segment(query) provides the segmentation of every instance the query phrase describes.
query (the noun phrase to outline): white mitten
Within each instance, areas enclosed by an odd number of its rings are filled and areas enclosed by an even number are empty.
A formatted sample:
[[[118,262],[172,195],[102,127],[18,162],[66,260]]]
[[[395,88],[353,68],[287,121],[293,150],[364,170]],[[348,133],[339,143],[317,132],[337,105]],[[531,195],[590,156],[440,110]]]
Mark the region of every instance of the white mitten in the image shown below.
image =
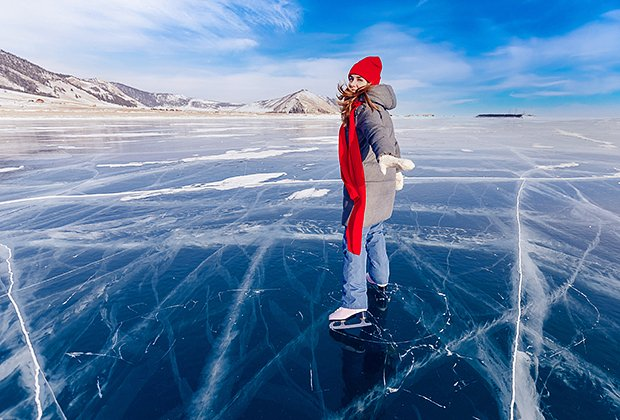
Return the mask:
[[[381,172],[385,175],[388,168],[394,168],[398,171],[411,170],[415,167],[414,163],[408,159],[398,158],[394,156],[385,154],[387,155],[381,155],[379,159],[379,165]]]
[[[395,186],[395,190],[398,191],[402,190],[404,186],[404,177],[401,171],[396,173]]]

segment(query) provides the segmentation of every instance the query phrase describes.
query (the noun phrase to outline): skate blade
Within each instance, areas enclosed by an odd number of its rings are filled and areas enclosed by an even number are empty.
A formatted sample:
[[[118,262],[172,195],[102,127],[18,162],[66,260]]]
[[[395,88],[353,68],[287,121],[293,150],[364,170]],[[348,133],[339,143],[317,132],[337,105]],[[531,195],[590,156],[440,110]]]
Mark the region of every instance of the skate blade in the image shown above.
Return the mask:
[[[347,324],[345,320],[333,321],[329,323],[329,328],[335,331],[340,330],[350,329],[357,328],[363,328],[368,327],[373,325],[365,320],[360,319],[358,322],[354,323]]]

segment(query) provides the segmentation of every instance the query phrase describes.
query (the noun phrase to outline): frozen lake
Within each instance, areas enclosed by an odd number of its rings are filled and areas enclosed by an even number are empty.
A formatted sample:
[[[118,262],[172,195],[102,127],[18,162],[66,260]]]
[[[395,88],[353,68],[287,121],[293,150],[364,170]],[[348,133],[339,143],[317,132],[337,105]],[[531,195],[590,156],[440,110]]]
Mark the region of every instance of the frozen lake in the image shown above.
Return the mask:
[[[406,178],[387,229],[391,269],[390,302],[387,308],[369,307],[374,327],[353,337],[328,332],[327,315],[339,305],[341,285],[341,184],[337,160],[337,118],[241,117],[202,118],[30,119],[0,120],[0,418],[291,418],[618,419],[620,406],[620,120],[394,119],[402,153],[418,165]]]

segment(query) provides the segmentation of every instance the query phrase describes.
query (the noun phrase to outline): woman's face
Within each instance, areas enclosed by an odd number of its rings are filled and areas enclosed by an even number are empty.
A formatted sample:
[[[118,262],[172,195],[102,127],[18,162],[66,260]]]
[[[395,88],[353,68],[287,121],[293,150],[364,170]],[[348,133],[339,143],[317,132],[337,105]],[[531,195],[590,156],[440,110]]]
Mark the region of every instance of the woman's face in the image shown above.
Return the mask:
[[[348,78],[348,88],[354,92],[363,87],[369,84],[369,82],[365,79],[362,77],[356,74],[351,74]]]

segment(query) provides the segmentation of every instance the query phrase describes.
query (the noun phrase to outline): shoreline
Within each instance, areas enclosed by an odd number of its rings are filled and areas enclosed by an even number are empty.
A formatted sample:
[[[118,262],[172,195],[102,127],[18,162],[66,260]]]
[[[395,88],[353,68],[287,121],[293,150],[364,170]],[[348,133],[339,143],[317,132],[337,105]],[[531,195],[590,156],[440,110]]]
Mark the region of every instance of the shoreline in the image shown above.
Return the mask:
[[[69,120],[126,119],[237,119],[241,118],[254,119],[265,118],[317,120],[331,120],[340,121],[340,115],[336,114],[270,113],[256,113],[182,110],[98,108],[80,107],[60,107],[19,109],[0,107],[0,121],[21,120],[52,120],[56,119]],[[517,123],[552,121],[601,121],[620,120],[620,116],[531,116],[523,118],[488,118],[484,119],[478,118],[474,115],[470,116],[463,116],[457,115],[428,117],[416,115],[402,115],[394,114],[393,119],[398,120],[441,121],[454,120],[476,121],[480,123],[483,119],[487,123],[495,124],[502,121],[506,122]]]
[[[307,114],[261,113],[228,112],[210,111],[148,109],[116,108],[66,107],[31,108],[25,109],[5,108],[0,105],[0,120],[17,119],[88,119],[111,118],[155,118],[159,119],[164,118],[244,118],[261,118],[268,117],[273,118],[336,119],[341,117],[337,114]]]

